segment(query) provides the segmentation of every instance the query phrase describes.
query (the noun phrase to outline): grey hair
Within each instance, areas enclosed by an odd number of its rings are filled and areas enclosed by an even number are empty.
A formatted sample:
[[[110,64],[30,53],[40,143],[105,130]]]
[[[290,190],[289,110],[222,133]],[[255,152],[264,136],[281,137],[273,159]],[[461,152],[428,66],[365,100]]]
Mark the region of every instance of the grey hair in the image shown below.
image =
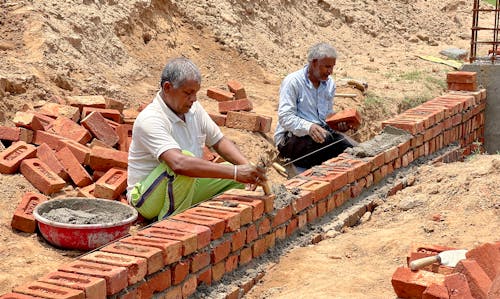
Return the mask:
[[[310,64],[314,59],[332,58],[336,59],[337,57],[337,52],[335,48],[329,44],[327,43],[320,43],[313,45],[309,50],[307,58],[307,59]]]
[[[192,61],[184,57],[180,57],[169,60],[163,70],[161,76],[160,86],[162,87],[164,83],[168,81],[172,84],[174,88],[178,88],[181,85],[188,80],[194,80],[201,84],[201,76],[200,71],[196,65]]]

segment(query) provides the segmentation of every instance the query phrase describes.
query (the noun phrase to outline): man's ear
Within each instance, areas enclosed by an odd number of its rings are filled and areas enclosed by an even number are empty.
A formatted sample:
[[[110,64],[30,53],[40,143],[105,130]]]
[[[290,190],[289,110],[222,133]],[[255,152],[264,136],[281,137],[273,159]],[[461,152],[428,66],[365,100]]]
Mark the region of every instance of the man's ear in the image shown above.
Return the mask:
[[[163,84],[162,89],[164,93],[165,93],[171,90],[173,86],[172,85],[169,81],[165,81]]]

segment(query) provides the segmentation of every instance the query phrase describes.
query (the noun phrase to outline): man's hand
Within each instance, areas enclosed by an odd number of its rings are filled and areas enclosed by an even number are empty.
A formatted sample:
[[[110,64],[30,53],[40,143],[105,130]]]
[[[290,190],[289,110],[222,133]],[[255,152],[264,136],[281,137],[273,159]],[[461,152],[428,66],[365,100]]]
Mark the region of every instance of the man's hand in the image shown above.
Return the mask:
[[[266,171],[266,169],[249,164],[244,164],[246,165],[236,165],[237,169],[237,181],[242,183],[249,184],[257,184],[260,182],[267,180]]]
[[[349,123],[347,122],[338,122],[337,124],[338,130],[341,132],[345,132],[352,128],[351,127]]]
[[[328,133],[327,131],[320,126],[316,124],[312,124],[309,130],[309,134],[314,141],[318,143],[322,143],[325,142],[325,139]]]

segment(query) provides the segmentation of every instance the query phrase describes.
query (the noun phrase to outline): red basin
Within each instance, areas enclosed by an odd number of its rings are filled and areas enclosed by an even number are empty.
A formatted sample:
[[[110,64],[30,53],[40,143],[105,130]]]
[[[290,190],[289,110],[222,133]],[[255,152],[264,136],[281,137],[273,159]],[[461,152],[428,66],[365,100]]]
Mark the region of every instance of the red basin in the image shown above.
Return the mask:
[[[122,237],[128,234],[131,224],[137,219],[138,213],[134,208],[120,202],[104,199],[80,198],[69,198],[63,199],[49,200],[38,205],[34,210],[33,215],[37,221],[39,230],[43,237],[51,244],[61,248],[83,250],[87,251],[97,248]],[[118,219],[112,222],[95,224],[76,224],[53,221],[43,216],[41,216],[53,209],[64,208],[69,207],[83,210],[97,207],[104,210],[118,209],[120,213],[128,217],[124,219]]]

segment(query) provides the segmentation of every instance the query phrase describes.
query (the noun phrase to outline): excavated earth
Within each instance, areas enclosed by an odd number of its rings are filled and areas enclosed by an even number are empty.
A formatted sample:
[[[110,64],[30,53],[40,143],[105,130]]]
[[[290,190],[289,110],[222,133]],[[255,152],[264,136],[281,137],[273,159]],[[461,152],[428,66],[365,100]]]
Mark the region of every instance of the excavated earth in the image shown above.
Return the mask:
[[[206,88],[213,86],[224,88],[228,79],[237,79],[243,84],[256,112],[273,117],[272,131],[264,136],[224,127],[224,131],[253,162],[273,147],[269,140],[276,125],[277,103],[280,82],[286,74],[304,66],[308,47],[318,41],[328,41],[337,47],[339,55],[333,76],[338,84],[338,92],[355,96],[335,98],[335,109],[357,108],[363,117],[363,124],[353,138],[366,142],[380,133],[380,122],[402,111],[444,93],[446,89],[446,74],[454,68],[420,59],[422,55],[440,56],[439,51],[450,48],[469,49],[472,18],[470,1],[439,0],[393,1],[365,0],[209,1],[144,0],[114,1],[0,0],[0,125],[11,125],[15,111],[30,110],[72,95],[101,95],[121,101],[128,108],[136,108],[152,99],[158,87],[158,79],[163,65],[169,58],[182,55],[191,58],[201,69],[203,80],[198,99],[208,111],[217,112],[217,103],[206,96]],[[246,298],[396,298],[389,281],[394,270],[405,263],[407,251],[412,243],[436,244],[465,248],[499,240],[500,210],[499,180],[500,158],[497,154],[485,155],[476,153],[465,161],[448,164],[432,164],[424,160],[405,169],[358,200],[376,203],[356,225],[339,226],[344,216],[332,215],[273,250],[266,256],[209,288],[201,288],[195,296],[201,298],[223,296],[231,284],[236,284],[244,277],[266,273]],[[25,192],[37,190],[19,174],[0,176],[0,295],[9,292],[13,287],[33,280],[78,256],[84,252],[57,249],[45,242],[41,236],[11,230],[10,223],[13,212]],[[411,181],[408,187],[390,197],[382,196],[382,190],[398,179]],[[286,179],[271,168],[268,175],[276,193]],[[363,92],[346,83],[350,78],[368,83],[368,89]],[[75,197],[75,186],[67,187],[52,198]],[[490,24],[494,20],[480,20]]]

